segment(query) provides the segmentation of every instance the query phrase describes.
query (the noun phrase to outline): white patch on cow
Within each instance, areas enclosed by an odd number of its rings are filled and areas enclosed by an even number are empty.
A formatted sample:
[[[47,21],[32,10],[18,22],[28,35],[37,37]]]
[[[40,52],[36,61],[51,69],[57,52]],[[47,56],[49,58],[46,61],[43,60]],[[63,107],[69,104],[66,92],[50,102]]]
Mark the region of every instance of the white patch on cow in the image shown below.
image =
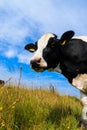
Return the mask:
[[[73,40],[73,38],[80,39],[86,42],[87,42],[87,36],[76,36],[72,38]]]
[[[82,113],[82,118],[83,122],[87,122],[87,74],[80,74],[75,78],[73,80],[72,85],[73,85],[80,90],[80,98],[82,102],[83,106]]]
[[[35,55],[30,59],[32,60],[36,60],[41,59],[40,63],[40,67],[47,67],[47,64],[42,55],[43,51],[43,49],[47,46],[48,42],[48,41],[51,37],[55,37],[54,36],[52,33],[48,33],[44,35],[39,39],[37,44],[38,48],[36,52],[35,51]]]
[[[87,94],[84,93],[80,91],[80,98],[83,104],[83,105],[87,105]]]
[[[80,90],[85,93],[87,93],[87,74],[78,74],[78,76],[77,77],[73,79],[72,84],[74,86]]]
[[[83,104],[82,115],[82,119],[85,121],[87,121],[87,94],[85,94],[82,92],[80,92],[80,96],[82,97],[80,97]]]

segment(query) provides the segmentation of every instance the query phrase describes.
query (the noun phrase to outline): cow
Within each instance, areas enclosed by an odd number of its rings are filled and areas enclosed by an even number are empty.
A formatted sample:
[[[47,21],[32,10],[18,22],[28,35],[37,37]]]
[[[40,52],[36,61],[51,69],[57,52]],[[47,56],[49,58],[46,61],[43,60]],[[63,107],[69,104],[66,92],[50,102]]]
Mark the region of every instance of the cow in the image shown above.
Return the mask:
[[[26,44],[24,48],[32,53],[35,52],[33,57],[31,58],[30,63],[31,68],[35,70],[37,72],[42,72],[46,70],[51,71],[55,71],[60,73],[64,75],[68,80],[70,84],[74,86],[78,89],[80,90],[81,98],[83,105],[82,113],[81,124],[86,126],[87,128],[87,38],[86,36],[78,37],[73,37],[75,33],[74,31],[70,30],[65,32],[64,32],[60,38],[58,38],[56,34],[50,33],[44,34],[38,41],[33,44],[34,43]]]

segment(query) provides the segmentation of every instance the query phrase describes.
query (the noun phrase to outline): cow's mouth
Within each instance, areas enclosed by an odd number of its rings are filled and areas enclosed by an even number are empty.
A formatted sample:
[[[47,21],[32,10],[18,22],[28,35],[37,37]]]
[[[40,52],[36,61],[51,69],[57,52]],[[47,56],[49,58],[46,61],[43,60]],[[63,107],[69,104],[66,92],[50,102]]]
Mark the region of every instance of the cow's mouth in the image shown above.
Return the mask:
[[[46,70],[46,68],[44,67],[38,67],[36,68],[30,67],[37,72],[42,72]]]
[[[42,65],[39,65],[41,64],[36,61],[31,61],[30,64],[31,68],[37,72],[44,72],[42,71],[46,70],[47,67]]]
[[[37,72],[43,72],[45,70],[42,68],[32,68]]]

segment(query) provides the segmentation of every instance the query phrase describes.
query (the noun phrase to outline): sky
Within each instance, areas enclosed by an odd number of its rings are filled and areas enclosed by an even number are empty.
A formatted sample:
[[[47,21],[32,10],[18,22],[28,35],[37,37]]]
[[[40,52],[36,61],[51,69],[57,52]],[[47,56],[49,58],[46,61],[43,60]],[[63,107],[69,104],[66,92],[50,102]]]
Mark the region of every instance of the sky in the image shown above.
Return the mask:
[[[87,0],[71,0],[73,1],[67,0],[48,0],[44,1],[40,0],[0,0],[0,73],[0,79],[7,81],[11,78],[10,82],[15,83],[19,82],[20,76],[20,69],[22,66],[22,73],[21,82],[29,87],[32,86],[38,86],[42,87],[47,88],[51,85],[53,85],[57,91],[58,91],[63,94],[68,94],[77,96],[79,95],[79,91],[73,87],[67,82],[66,78],[62,76],[62,75],[55,72],[51,72],[51,73],[46,71],[42,73],[37,73],[32,70],[31,69],[29,65],[30,58],[32,57],[32,54],[31,54],[25,50],[24,51],[24,46],[28,43],[34,42],[38,40],[42,35],[48,32],[50,32],[56,34],[59,38],[65,31],[69,30],[73,30],[75,31],[75,35],[78,36],[87,35],[87,18],[85,15],[87,12]]]

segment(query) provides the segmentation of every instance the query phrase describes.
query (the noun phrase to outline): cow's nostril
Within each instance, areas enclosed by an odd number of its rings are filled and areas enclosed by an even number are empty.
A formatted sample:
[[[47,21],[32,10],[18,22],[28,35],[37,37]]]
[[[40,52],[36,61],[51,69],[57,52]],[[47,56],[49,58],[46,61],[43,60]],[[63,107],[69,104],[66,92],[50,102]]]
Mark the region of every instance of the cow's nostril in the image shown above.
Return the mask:
[[[41,59],[40,57],[39,59],[35,62],[40,63]]]
[[[37,60],[39,61],[36,60],[32,61],[34,60],[30,61],[31,66],[33,69],[36,68],[40,68],[39,63],[41,61]]]

